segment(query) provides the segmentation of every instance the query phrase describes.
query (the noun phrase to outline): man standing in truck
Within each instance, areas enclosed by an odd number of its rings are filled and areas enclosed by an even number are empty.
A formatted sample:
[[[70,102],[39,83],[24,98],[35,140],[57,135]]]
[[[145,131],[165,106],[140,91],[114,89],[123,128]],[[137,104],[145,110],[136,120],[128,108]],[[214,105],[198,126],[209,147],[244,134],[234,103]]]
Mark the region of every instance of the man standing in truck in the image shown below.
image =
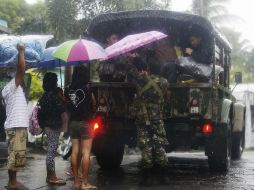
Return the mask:
[[[165,99],[167,96],[165,92],[167,92],[168,84],[167,80],[156,75],[148,75],[146,71],[138,68],[131,64],[128,74],[128,81],[136,85],[137,91],[134,99],[135,119],[135,123],[137,127],[138,137],[138,145],[142,152],[141,165],[140,165],[142,169],[149,170],[155,168],[163,169],[167,167],[168,162],[166,154],[165,148],[168,144],[164,127],[163,116],[163,106]]]

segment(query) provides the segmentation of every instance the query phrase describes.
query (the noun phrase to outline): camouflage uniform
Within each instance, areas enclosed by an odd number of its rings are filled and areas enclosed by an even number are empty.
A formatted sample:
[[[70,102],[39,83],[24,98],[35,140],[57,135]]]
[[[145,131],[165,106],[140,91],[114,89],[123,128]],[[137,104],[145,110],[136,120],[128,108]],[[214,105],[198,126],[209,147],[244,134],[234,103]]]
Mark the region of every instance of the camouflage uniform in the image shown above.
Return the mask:
[[[168,86],[168,83],[166,79],[158,77],[154,75],[147,76],[146,74],[141,74],[133,71],[129,77],[132,81],[137,87],[137,93],[134,99],[134,107],[136,115],[135,123],[137,127],[138,135],[138,144],[142,152],[142,156],[141,165],[144,168],[150,168],[156,165],[163,167],[167,166],[167,159],[165,150],[165,146],[169,144],[168,143],[164,126],[163,118],[162,114],[163,110],[164,96],[162,92],[165,92]]]

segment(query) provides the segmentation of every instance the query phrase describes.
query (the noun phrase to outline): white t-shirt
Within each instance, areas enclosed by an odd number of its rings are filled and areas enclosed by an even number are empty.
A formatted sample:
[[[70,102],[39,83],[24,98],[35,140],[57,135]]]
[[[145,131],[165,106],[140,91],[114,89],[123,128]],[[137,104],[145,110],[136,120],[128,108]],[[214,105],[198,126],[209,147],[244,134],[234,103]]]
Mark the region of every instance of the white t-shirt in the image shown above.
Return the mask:
[[[5,129],[23,127],[28,127],[29,125],[29,121],[28,108],[26,100],[25,95],[21,86],[16,87],[15,80],[15,78],[10,81],[10,82],[6,84],[2,91],[2,95],[4,99],[6,106],[6,115],[7,117],[4,125]]]

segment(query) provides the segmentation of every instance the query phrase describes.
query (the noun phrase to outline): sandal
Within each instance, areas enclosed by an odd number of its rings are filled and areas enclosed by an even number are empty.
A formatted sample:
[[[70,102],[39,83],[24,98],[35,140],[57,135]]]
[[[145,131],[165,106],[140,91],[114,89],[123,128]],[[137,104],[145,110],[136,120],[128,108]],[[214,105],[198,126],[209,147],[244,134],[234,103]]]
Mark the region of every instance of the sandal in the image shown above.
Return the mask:
[[[28,190],[28,188],[21,183],[19,182],[17,182],[16,186],[12,186],[8,185],[4,187],[8,190]]]
[[[20,186],[13,187],[9,186],[5,186],[6,189],[9,190],[28,190],[28,188],[26,187],[18,187]]]
[[[91,189],[97,189],[97,187],[88,183],[89,184],[82,184],[81,188],[82,190]]]
[[[59,186],[67,184],[66,183],[66,181],[60,178],[59,178],[55,180],[52,180],[48,179],[45,181],[49,184],[54,185],[59,185]]]

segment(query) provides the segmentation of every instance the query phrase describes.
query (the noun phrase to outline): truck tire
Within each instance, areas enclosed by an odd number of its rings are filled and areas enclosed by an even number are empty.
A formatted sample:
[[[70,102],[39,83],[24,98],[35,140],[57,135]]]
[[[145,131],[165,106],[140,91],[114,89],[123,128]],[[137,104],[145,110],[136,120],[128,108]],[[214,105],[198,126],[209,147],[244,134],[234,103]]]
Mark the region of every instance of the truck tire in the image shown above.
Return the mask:
[[[211,171],[222,172],[227,172],[230,166],[231,158],[231,124],[229,120],[227,129],[228,131],[228,135],[225,137],[217,138],[215,142],[214,141],[214,146],[215,148],[212,155],[208,156],[208,160],[209,168]]]
[[[231,149],[232,155],[232,159],[233,159],[237,160],[241,158],[245,145],[244,130],[241,132],[236,132],[232,133],[232,151]]]
[[[95,154],[97,162],[102,169],[107,169],[105,170],[112,169],[116,169],[120,167],[123,158],[124,150],[124,143],[121,143],[120,138],[113,137],[111,136],[101,135],[94,138],[93,147],[93,153]]]

